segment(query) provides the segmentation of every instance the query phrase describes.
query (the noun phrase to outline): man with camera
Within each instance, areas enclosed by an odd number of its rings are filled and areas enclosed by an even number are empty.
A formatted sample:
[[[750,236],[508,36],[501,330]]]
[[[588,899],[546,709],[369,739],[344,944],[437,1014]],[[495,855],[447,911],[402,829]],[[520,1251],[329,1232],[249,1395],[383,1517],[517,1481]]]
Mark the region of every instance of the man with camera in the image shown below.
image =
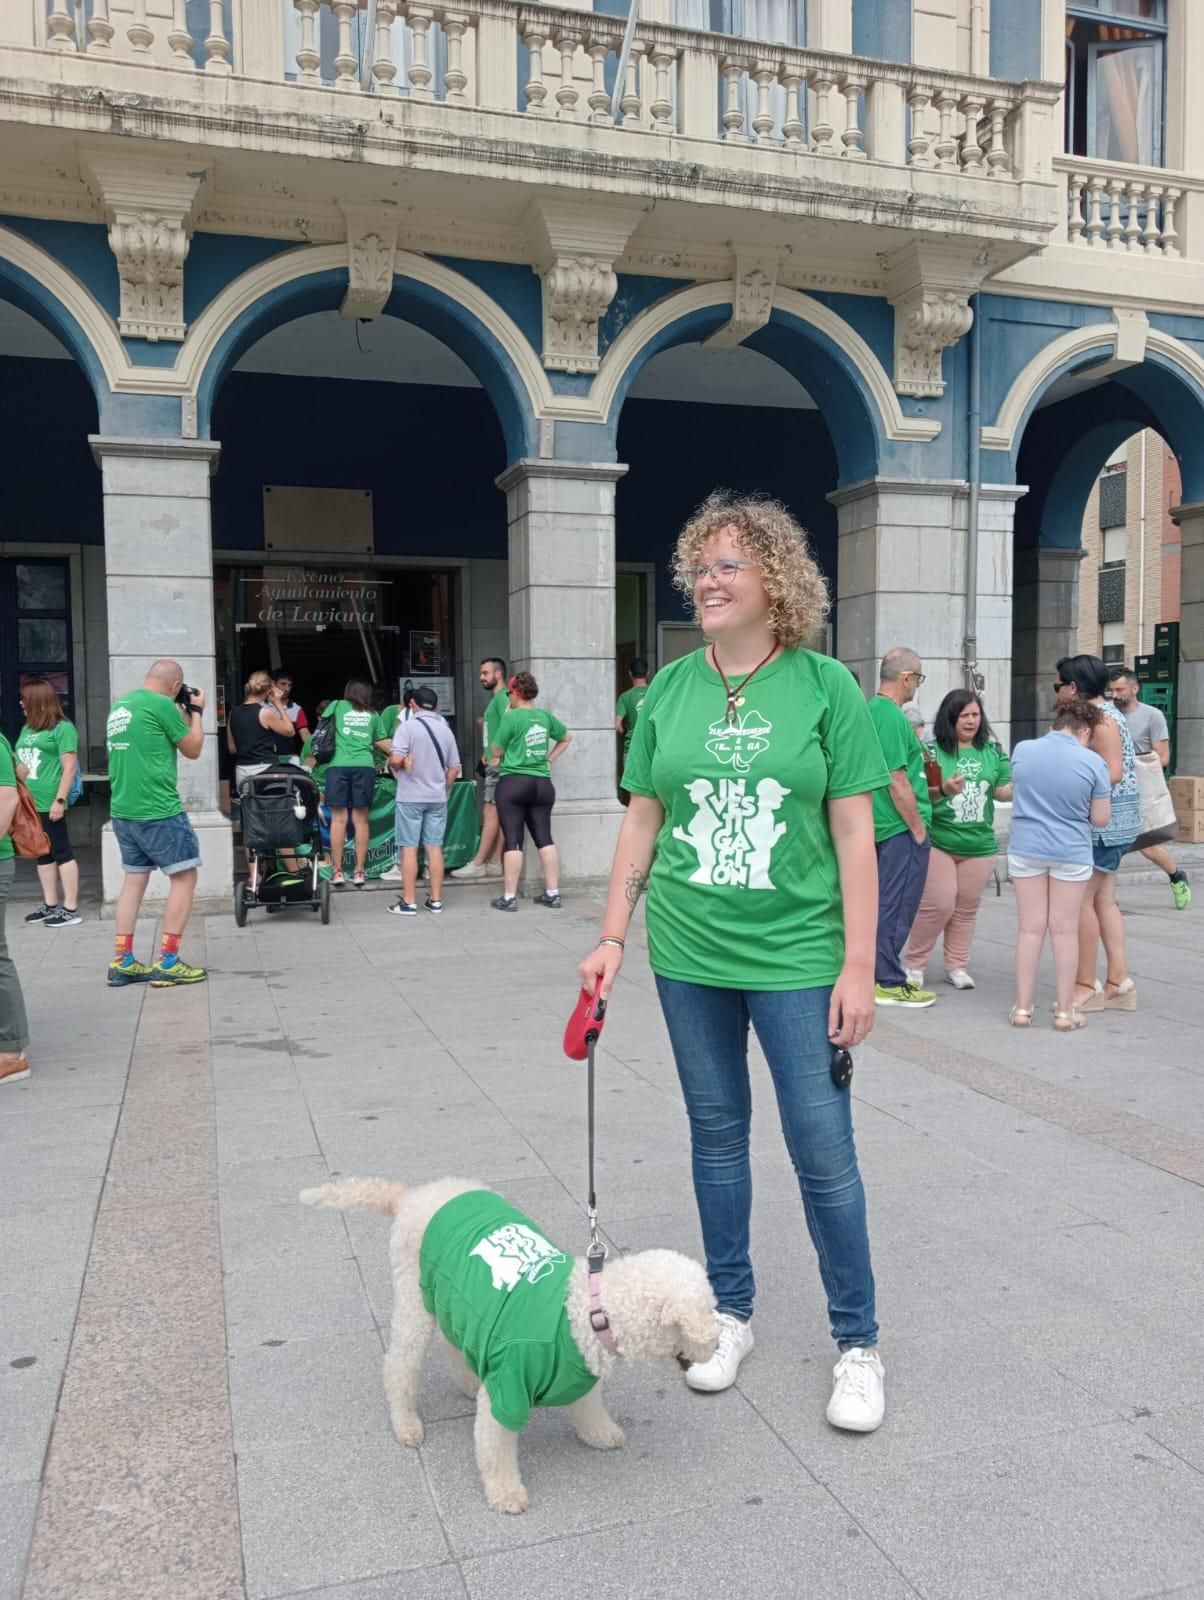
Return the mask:
[[[122,859],[124,883],[116,904],[116,951],[107,973],[109,987],[148,982],[157,988],[205,981],[205,969],[186,965],[179,957],[180,942],[192,908],[201,856],[197,837],[186,815],[177,784],[177,752],[194,761],[201,755],[204,742],[202,723],[204,693],[185,684],[181,665],[166,658],[153,663],[141,687],[117,699],[107,716],[106,735],[112,791],[111,816]],[[170,878],[160,950],[153,967],[136,962],[132,949],[136,922],[151,872],[157,868]]]

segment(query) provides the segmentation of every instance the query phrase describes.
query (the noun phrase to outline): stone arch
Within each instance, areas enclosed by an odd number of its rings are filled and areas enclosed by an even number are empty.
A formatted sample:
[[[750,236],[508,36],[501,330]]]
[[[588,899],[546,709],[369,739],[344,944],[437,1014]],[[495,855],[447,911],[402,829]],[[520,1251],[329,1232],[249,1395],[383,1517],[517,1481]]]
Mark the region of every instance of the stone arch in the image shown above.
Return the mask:
[[[48,252],[16,231],[0,226],[0,284],[3,297],[35,319],[61,342],[87,377],[99,407],[107,392],[119,386],[130,365],[114,323],[88,289]]]

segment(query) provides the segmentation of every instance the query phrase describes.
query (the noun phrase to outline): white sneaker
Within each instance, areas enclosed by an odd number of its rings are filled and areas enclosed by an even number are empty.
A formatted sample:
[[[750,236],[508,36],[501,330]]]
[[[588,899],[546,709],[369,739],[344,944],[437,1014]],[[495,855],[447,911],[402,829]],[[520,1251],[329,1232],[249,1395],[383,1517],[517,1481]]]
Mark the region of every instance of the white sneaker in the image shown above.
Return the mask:
[[[484,875],[493,878],[501,878],[503,875],[503,868],[501,862],[491,861],[485,864]]]
[[[455,870],[454,875],[458,881],[467,881],[486,878],[487,870],[485,863],[470,862]]]
[[[884,1367],[876,1351],[855,1347],[844,1352],[834,1368],[833,1392],[826,1412],[827,1420],[835,1427],[849,1431],[872,1432],[882,1424],[885,1408]]]
[[[964,969],[954,969],[946,973],[946,981],[958,990],[973,990],[975,986],[972,976]]]
[[[750,1324],[740,1320],[729,1314],[720,1312],[716,1314],[720,1330],[716,1352],[707,1362],[690,1364],[685,1373],[685,1382],[690,1388],[703,1392],[719,1392],[727,1389],[734,1383],[741,1363],[754,1347],[754,1339]]]
[[[923,969],[915,969],[905,968],[905,974],[906,982],[913,987],[919,989],[923,989],[924,973]]]
[[[400,867],[396,864],[380,874],[379,882],[397,883],[402,881],[402,873]]]

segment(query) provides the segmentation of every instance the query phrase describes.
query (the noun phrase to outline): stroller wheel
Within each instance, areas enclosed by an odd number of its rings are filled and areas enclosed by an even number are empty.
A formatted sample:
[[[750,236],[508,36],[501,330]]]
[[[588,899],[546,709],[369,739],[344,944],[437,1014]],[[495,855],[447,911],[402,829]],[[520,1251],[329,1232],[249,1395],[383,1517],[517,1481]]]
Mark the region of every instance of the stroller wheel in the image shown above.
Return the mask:
[[[234,913],[236,924],[239,928],[245,927],[247,919],[246,890],[246,883],[241,881],[236,884],[234,892]]]
[[[321,923],[325,925],[329,924],[331,909],[331,885],[329,880],[322,880],[319,887],[319,899],[318,906]]]

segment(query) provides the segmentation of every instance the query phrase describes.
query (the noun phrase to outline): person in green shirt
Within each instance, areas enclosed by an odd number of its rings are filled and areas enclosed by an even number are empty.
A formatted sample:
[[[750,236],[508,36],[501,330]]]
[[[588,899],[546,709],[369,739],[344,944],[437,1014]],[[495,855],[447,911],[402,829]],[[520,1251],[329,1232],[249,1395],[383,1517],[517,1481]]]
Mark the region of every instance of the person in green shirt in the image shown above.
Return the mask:
[[[623,757],[625,762],[647,692],[648,682],[648,665],[646,659],[637,656],[631,660],[628,669],[632,685],[619,696],[616,704],[615,729],[623,738]],[[620,783],[618,794],[621,803],[625,806],[629,803],[630,796]]]
[[[164,657],[152,664],[141,686],[120,697],[109,710],[106,726],[113,831],[120,848],[124,879],[115,907],[116,954],[108,969],[107,982],[112,988],[147,982],[158,988],[204,981],[206,970],[183,963],[178,950],[192,910],[201,856],[199,842],[184,809],[177,782],[177,752],[194,761],[204,749],[203,713],[206,695],[199,688],[186,688],[182,666]],[[151,873],[158,868],[169,878],[169,890],[164,909],[160,951],[153,967],[136,962],[132,951],[136,923]]]
[[[353,678],[346,683],[343,697],[329,703],[324,714],[334,721],[335,753],[326,770],[324,795],[330,818],[331,880],[333,887],[345,886],[344,857],[349,813],[354,833],[354,855],[353,886],[363,888],[365,881],[365,867],[370,837],[370,813],[376,782],[376,750],[391,751],[392,728],[385,729],[372,706],[372,686],[365,681]]]
[[[931,814],[922,747],[901,707],[913,699],[925,676],[918,655],[906,647],[890,649],[881,662],[878,692],[869,701],[869,711],[890,777],[890,786],[874,793],[873,809],[878,872],[878,915],[875,968],[876,1003],[920,1009],[933,1005],[936,995],[909,982],[900,955],[909,934],[922,897],[931,846],[928,833]]]
[[[565,752],[573,736],[555,716],[533,704],[540,690],[532,674],[522,671],[510,679],[509,708],[499,719],[490,754],[499,774],[494,796],[503,837],[503,894],[490,902],[494,909],[510,912],[517,911],[517,888],[521,871],[525,830],[529,832],[539,852],[545,890],[532,903],[559,909],[559,856],[552,837],[550,821],[556,793],[550,778],[550,766]]]
[[[4,735],[0,733],[0,1084],[20,1081],[29,1078],[30,1068],[27,1052],[30,1040],[26,1008],[17,968],[8,948],[5,927],[5,917],[15,875],[15,853],[10,833],[18,802],[16,764],[13,749]]]
[[[480,840],[473,859],[454,874],[458,880],[469,880],[494,875],[501,871],[502,834],[496,803],[496,790],[499,773],[492,757],[500,720],[509,707],[510,697],[506,676],[506,664],[501,658],[487,658],[480,663],[479,682],[490,696],[483,716],[480,720],[482,729],[482,762],[484,766],[483,810]]]
[[[46,678],[30,678],[21,685],[21,703],[25,721],[15,747],[19,775],[26,782],[50,844],[49,853],[36,862],[43,896],[42,905],[25,916],[25,922],[57,928],[81,923],[78,909],[79,869],[68,835],[66,817],[69,793],[79,765],[77,729],[65,716],[57,691]],[[58,902],[58,878],[62,877],[63,903]]]
[[[619,833],[599,943],[577,970],[587,992],[610,997],[634,911],[646,886],[649,957],[690,1120],[694,1188],[721,1330],[715,1356],[688,1369],[686,1384],[702,1392],[729,1388],[753,1346],[752,1311],[749,1023],[754,1027],[772,1076],[784,1136],[798,1179],[840,1353],[826,1416],[837,1427],[870,1432],[883,1421],[885,1401],[864,1195],[853,1140],[846,1050],[863,1043],[874,1023],[875,850],[871,796],[890,782],[864,697],[846,666],[806,647],[820,633],[830,602],[804,532],[782,505],[761,498],[733,499],[718,493],[706,501],[678,537],[674,564],[677,584],[692,600],[707,646],[660,669],[647,692],[622,777],[631,799]]]
[[[994,802],[1012,799],[1011,770],[1008,756],[994,740],[981,699],[970,689],[956,689],[945,696],[933,722],[933,742],[925,747],[926,758],[940,766],[941,792],[933,807],[930,828],[932,847],[920,907],[902,958],[908,983],[922,987],[925,966],[939,936],[943,935],[946,980],[959,991],[975,987],[968,968],[976,919],[983,892],[991,876],[998,847],[994,829]]]

